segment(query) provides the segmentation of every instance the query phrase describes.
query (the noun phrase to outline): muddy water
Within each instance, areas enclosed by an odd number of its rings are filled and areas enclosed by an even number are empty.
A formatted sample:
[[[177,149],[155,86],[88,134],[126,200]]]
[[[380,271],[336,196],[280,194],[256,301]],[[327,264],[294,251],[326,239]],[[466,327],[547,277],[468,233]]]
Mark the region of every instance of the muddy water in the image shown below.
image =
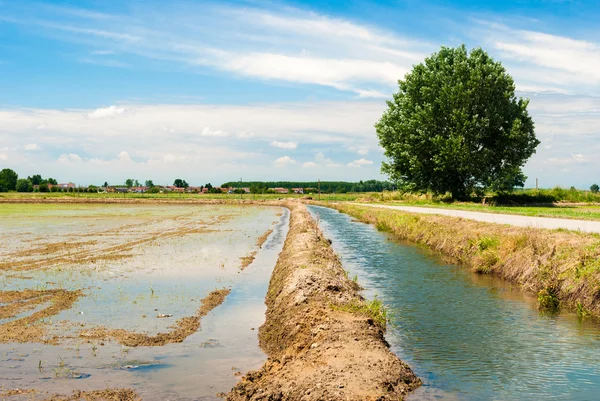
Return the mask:
[[[72,308],[48,319],[54,333],[64,338],[59,345],[0,343],[0,388],[34,388],[42,391],[68,393],[72,390],[112,387],[132,387],[146,400],[214,400],[218,392],[226,392],[238,381],[238,374],[260,367],[266,358],[258,346],[257,330],[264,320],[264,300],[270,276],[288,230],[288,211],[280,208],[217,206],[170,206],[88,205],[84,206],[35,205],[21,210],[0,210],[0,262],[24,262],[60,258],[62,262],[24,271],[0,270],[0,290],[65,288],[83,289],[84,294]],[[123,347],[116,342],[87,340],[78,336],[79,331],[102,326],[152,334],[167,331],[178,318],[194,315],[202,299],[213,289],[232,288],[224,303],[202,318],[200,330],[180,343],[157,347]],[[47,245],[78,242],[80,246],[68,250],[36,251]],[[240,258],[257,251],[254,262],[244,270],[240,269]],[[269,229],[274,231],[260,249],[257,245],[257,239]],[[124,257],[102,259],[102,255],[115,253]],[[174,315],[170,318],[156,318],[159,313]]]
[[[387,338],[395,352],[413,368],[424,384],[409,400],[600,400],[600,326],[588,320],[581,321],[574,314],[564,313],[557,316],[540,315],[535,306],[535,299],[513,289],[503,281],[472,274],[465,269],[446,264],[422,248],[392,241],[387,235],[334,210],[310,206],[311,212],[319,218],[322,229],[333,242],[333,246],[352,276],[357,275],[367,297],[377,296],[389,306],[393,324],[388,329]]]

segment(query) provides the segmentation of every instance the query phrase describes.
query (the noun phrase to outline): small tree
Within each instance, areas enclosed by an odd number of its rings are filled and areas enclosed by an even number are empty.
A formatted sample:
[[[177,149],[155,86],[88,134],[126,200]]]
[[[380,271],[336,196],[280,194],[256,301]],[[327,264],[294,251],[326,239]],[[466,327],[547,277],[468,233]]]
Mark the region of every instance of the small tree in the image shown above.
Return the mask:
[[[21,192],[31,192],[33,191],[33,187],[31,183],[28,179],[18,179],[16,185],[16,191]]]
[[[189,186],[189,185],[186,181],[179,178],[175,179],[175,180],[173,185],[177,187],[178,188],[188,188]]]
[[[521,169],[539,143],[534,132],[534,124],[527,111],[528,100],[516,99],[514,81],[500,63],[495,61],[482,49],[475,49],[469,53],[463,45],[457,48],[443,48],[417,66],[399,82],[399,91],[393,95],[393,100],[387,102],[388,108],[376,125],[377,135],[388,159],[382,166],[381,170],[408,190],[429,191],[439,194],[450,192],[455,199],[466,199],[474,191],[481,192],[488,188],[497,191],[511,190],[515,186],[523,186],[525,178]]]
[[[17,173],[11,169],[7,168],[0,171],[0,192],[11,191],[17,190],[16,188],[18,177]]]
[[[125,183],[126,187],[130,188],[131,187],[133,186],[134,182],[134,180],[130,178],[128,179],[127,179]]]
[[[104,188],[106,189],[108,187],[108,183],[105,181],[103,185]]]
[[[151,180],[146,180],[145,182],[145,186],[149,188],[155,187],[154,186],[153,181]]]
[[[39,192],[48,192],[48,184],[44,183],[39,185]]]
[[[598,184],[594,184],[590,187],[590,191],[595,194],[599,192],[600,190],[600,186],[599,188]]]

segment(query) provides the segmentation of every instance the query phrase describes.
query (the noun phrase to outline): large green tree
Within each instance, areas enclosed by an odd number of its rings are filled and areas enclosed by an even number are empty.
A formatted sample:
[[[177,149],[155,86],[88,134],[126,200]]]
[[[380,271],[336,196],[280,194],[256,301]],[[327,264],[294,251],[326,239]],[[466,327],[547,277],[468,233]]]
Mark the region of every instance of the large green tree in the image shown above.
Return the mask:
[[[14,170],[7,168],[0,170],[0,192],[12,191],[16,190],[16,186],[18,177],[18,174]]]
[[[384,148],[387,159],[381,170],[407,189],[421,191],[431,191],[438,194],[450,192],[455,199],[464,199],[474,192],[481,192],[488,188],[499,191],[511,190],[514,186],[523,186],[526,178],[521,169],[539,143],[534,132],[534,124],[527,111],[528,101],[515,96],[515,86],[513,80],[500,63],[494,60],[482,49],[473,49],[470,54],[464,45],[457,48],[443,48],[418,65],[399,82],[399,89],[387,103],[388,108],[375,126],[380,144]]]

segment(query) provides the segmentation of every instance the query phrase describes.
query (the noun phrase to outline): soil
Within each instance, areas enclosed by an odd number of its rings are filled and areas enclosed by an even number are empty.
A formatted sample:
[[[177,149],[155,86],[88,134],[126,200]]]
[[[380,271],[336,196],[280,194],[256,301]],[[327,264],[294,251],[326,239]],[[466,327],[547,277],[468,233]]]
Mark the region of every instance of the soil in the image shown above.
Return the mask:
[[[384,338],[384,329],[376,323],[372,317],[360,312],[345,311],[342,306],[365,302],[359,293],[359,286],[347,278],[339,260],[304,206],[296,202],[286,204],[291,211],[290,230],[271,279],[266,300],[267,306],[266,321],[259,331],[260,345],[269,357],[261,369],[248,373],[226,396],[227,400],[328,400],[335,399],[358,400],[399,400],[421,384],[410,368],[389,350],[389,345]]]
[[[75,302],[82,294],[81,290],[75,291],[69,291],[61,289],[37,291],[35,290],[13,291],[0,291],[0,303],[5,303],[0,312],[0,318],[10,318],[44,303],[49,303],[48,306],[25,317],[7,322],[0,326],[0,342],[4,343],[17,342],[21,343],[30,342],[35,342],[51,344],[57,344],[59,338],[56,336],[50,337],[48,333],[50,325],[45,318],[56,315],[60,312],[64,310],[70,309]]]
[[[141,397],[132,389],[117,389],[107,388],[102,390],[84,391],[75,391],[70,395],[63,395],[55,394],[51,395],[45,394],[36,390],[27,390],[17,389],[0,391],[0,396],[3,399],[10,397],[15,400],[42,401],[74,401],[78,400],[95,401],[141,401]]]
[[[179,343],[189,336],[197,331],[200,327],[201,318],[205,316],[212,310],[223,302],[231,290],[229,289],[213,290],[208,296],[201,300],[201,306],[194,316],[185,317],[180,319],[171,327],[173,330],[166,333],[159,333],[152,336],[141,333],[136,333],[121,329],[109,329],[105,327],[97,327],[91,330],[81,331],[79,337],[89,340],[106,340],[113,339],[122,345],[130,347],[149,346],[163,346],[170,343]]]
[[[270,229],[257,239],[257,245],[260,249],[261,248],[273,231],[273,229]]]
[[[251,264],[254,260],[257,253],[258,252],[254,251],[249,254],[241,258],[240,257],[241,263],[240,269],[243,270]]]

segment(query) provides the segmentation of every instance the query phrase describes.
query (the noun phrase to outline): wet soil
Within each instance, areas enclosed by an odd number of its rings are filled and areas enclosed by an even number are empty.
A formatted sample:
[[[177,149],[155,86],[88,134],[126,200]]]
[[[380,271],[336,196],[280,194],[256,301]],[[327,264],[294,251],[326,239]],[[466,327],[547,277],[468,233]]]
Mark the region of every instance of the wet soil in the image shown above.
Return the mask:
[[[57,344],[59,336],[49,334],[51,324],[44,319],[54,316],[65,310],[69,310],[82,294],[81,290],[71,291],[62,289],[44,290],[34,290],[28,289],[23,291],[0,291],[0,303],[6,304],[0,308],[0,319],[6,319],[13,318],[21,313],[35,308],[41,304],[48,304],[44,308],[24,317],[12,320],[0,325],[0,343],[20,342],[18,343],[35,342],[50,344]]]
[[[141,397],[132,389],[117,389],[107,388],[107,389],[88,391],[75,391],[69,395],[54,394],[50,395],[36,390],[27,390],[17,389],[0,391],[0,397],[4,399],[8,398],[12,401],[26,400],[31,401],[75,401],[79,400],[92,401],[141,401]]]

